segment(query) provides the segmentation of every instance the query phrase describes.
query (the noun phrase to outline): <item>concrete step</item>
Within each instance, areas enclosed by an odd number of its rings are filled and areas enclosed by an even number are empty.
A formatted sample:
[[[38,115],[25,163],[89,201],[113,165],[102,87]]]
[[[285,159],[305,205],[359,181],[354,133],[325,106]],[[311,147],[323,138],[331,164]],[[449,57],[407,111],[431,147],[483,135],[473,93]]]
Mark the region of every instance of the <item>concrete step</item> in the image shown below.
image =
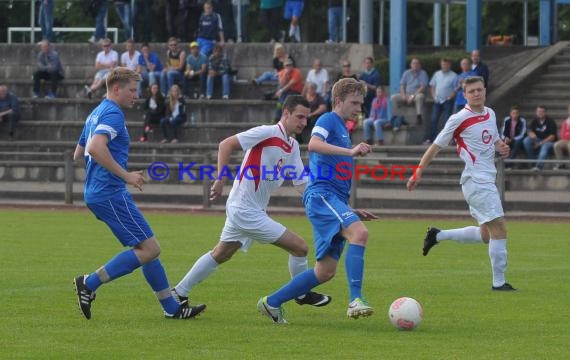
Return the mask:
[[[562,73],[570,71],[570,62],[566,63],[552,63],[547,65],[546,70],[549,73]]]

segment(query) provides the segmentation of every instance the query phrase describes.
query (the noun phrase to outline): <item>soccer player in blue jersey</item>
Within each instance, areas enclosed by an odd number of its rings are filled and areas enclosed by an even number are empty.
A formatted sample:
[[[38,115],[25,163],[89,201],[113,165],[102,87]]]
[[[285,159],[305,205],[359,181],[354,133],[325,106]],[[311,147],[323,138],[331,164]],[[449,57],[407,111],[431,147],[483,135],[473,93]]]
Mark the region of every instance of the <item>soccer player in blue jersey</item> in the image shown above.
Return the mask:
[[[125,116],[120,107],[128,108],[132,107],[136,98],[137,88],[140,76],[135,72],[121,66],[110,71],[106,80],[107,96],[88,116],[74,154],[74,160],[84,156],[86,164],[86,174],[84,190],[85,203],[98,219],[106,223],[122,245],[132,248],[117,255],[104,265],[91,274],[78,276],[74,280],[79,306],[86,319],[91,319],[91,305],[95,298],[95,292],[102,285],[132,272],[140,266],[147,281],[155,293],[164,310],[165,318],[186,319],[194,317],[205,309],[206,305],[189,306],[187,302],[178,303],[172,296],[165,271],[159,259],[160,247],[152,231],[127,190],[125,184],[129,184],[142,191],[144,182],[142,171],[127,171],[127,164],[130,139],[125,123]]]
[[[332,88],[333,111],[325,114],[318,119],[312,131],[311,138],[308,145],[311,176],[303,197],[307,215],[313,226],[316,258],[316,266],[299,274],[273,294],[261,298],[257,305],[258,310],[276,323],[286,323],[283,314],[282,304],[308,292],[313,288],[333,278],[346,241],[349,243],[345,260],[345,264],[350,294],[347,316],[355,319],[361,316],[368,316],[373,313],[373,309],[362,296],[362,285],[364,266],[364,254],[369,233],[361,220],[369,220],[378,218],[367,211],[351,209],[348,204],[351,186],[351,176],[346,176],[346,170],[353,170],[353,156],[370,154],[372,147],[364,142],[352,147],[346,124],[347,119],[355,119],[360,112],[366,90],[364,83],[348,77],[338,81]]]

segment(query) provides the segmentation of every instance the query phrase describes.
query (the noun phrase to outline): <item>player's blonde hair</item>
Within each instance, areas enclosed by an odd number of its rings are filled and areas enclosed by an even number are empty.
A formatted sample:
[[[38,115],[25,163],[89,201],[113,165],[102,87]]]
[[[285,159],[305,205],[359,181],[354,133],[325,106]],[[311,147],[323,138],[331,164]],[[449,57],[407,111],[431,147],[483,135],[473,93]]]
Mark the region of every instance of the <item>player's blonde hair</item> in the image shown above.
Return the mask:
[[[483,77],[479,76],[468,76],[470,77],[466,77],[463,83],[462,88],[465,93],[466,86],[472,84],[479,82],[483,83],[483,86],[485,83]]]
[[[348,95],[355,94],[365,96],[367,91],[366,85],[361,81],[356,80],[352,78],[345,78],[340,80],[335,83],[332,89],[332,93],[333,103],[336,103],[337,98],[341,101],[345,101]]]
[[[110,70],[106,79],[106,85],[107,89],[111,89],[113,85],[117,84],[122,87],[126,85],[131,81],[137,81],[135,82],[141,81],[141,76],[136,72],[125,67],[117,67],[111,70]]]

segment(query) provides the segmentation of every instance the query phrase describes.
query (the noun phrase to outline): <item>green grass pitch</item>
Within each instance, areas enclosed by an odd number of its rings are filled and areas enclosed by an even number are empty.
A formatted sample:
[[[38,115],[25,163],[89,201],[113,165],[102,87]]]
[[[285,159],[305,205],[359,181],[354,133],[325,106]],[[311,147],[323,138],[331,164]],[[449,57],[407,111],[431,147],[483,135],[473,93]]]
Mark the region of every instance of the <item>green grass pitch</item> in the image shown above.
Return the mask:
[[[289,325],[275,325],[255,311],[258,298],[271,292],[288,280],[287,254],[277,247],[254,244],[247,254],[239,253],[192,292],[191,300],[208,304],[206,312],[191,321],[164,320],[160,307],[139,271],[101,287],[92,308],[93,318],[88,322],[78,312],[72,282],[73,276],[95,270],[122,249],[107,228],[87,211],[36,211],[4,210],[0,213],[0,359],[10,359],[380,359],[570,359],[570,243],[567,224],[510,222],[508,279],[519,291],[512,293],[492,293],[487,247],[446,242],[435,247],[428,257],[421,256],[421,244],[426,226],[434,224],[434,220],[400,220],[388,219],[367,223],[370,233],[365,262],[364,294],[377,312],[370,318],[351,320],[346,318],[348,295],[343,262],[339,267],[337,278],[317,289],[333,296],[333,302],[322,309],[287,303],[285,309]],[[172,284],[176,284],[197,259],[217,242],[225,218],[217,215],[146,213],[147,217],[162,246],[161,258]],[[414,332],[399,332],[387,320],[388,305],[399,296],[415,297],[423,306],[425,319]],[[312,247],[312,231],[305,217],[276,217],[290,229],[304,237]],[[462,221],[437,221],[437,225],[446,228],[474,224],[466,219]],[[310,264],[315,260],[311,251]]]

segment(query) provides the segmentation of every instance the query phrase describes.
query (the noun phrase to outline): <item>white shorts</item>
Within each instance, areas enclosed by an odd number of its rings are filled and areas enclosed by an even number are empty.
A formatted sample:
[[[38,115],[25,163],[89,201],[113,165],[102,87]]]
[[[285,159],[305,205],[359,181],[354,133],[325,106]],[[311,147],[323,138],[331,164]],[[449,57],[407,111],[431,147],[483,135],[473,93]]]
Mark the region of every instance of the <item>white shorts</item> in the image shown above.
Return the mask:
[[[286,227],[270,218],[265,211],[259,210],[254,210],[232,207],[226,207],[226,221],[219,240],[229,242],[238,241],[242,243],[241,251],[247,252],[253,240],[257,241],[263,244],[270,244],[275,242],[287,231]]]
[[[471,215],[480,225],[491,221],[500,217],[504,217],[504,214],[498,189],[494,183],[477,183],[470,179],[468,179],[462,186],[463,195],[469,206]]]

